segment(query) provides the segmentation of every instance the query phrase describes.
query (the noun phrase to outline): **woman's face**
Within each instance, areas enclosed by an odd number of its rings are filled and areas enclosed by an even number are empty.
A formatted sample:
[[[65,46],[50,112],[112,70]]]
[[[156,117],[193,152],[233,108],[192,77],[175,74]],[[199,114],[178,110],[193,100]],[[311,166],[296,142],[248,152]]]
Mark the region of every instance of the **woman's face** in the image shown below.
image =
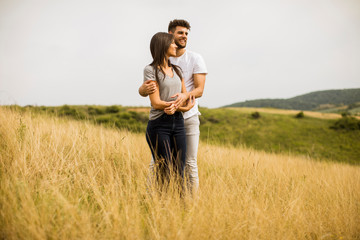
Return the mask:
[[[176,55],[177,46],[174,41],[175,40],[173,40],[167,51],[168,58],[169,57],[175,57]]]

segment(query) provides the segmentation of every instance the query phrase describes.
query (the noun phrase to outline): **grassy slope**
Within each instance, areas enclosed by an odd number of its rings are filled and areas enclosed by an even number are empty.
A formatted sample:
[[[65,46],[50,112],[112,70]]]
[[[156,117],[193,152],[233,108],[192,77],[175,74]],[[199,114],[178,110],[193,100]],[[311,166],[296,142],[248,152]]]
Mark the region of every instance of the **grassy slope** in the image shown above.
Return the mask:
[[[305,118],[297,119],[293,115],[277,114],[260,112],[261,117],[258,119],[252,119],[248,113],[241,110],[217,109],[202,109],[201,138],[206,141],[210,140],[219,143],[250,146],[256,149],[278,152],[288,152],[310,156],[314,158],[331,159],[351,163],[359,164],[360,158],[360,131],[355,131],[333,130],[329,128],[336,120],[323,119],[308,117],[305,113]]]
[[[358,239],[360,231],[360,167],[345,164],[313,161],[309,159],[281,154],[271,154],[244,148],[234,148],[230,146],[212,146],[201,142],[198,159],[200,180],[200,192],[194,200],[187,196],[182,200],[175,194],[158,195],[145,189],[150,152],[143,135],[96,126],[87,123],[11,111],[0,107],[0,239],[196,239]]]

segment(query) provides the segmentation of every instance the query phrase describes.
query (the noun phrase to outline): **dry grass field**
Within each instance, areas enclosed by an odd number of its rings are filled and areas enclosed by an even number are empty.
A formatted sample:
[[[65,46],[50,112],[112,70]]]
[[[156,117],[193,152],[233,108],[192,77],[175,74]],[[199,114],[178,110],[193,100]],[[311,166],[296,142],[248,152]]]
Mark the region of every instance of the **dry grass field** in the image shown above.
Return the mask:
[[[288,155],[272,154],[241,148],[211,146],[202,142],[199,149],[200,189],[196,196],[187,195],[181,199],[175,191],[160,194],[147,189],[148,166],[150,159],[150,152],[145,140],[145,136],[80,122],[14,111],[0,107],[0,239],[207,239],[360,239],[360,167],[345,164],[316,161]]]

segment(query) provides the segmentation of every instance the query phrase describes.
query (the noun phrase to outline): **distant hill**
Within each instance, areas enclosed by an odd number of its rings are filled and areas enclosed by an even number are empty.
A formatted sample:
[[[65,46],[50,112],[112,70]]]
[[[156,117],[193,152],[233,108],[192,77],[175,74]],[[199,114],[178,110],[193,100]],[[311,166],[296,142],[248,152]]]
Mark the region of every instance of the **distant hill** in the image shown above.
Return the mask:
[[[360,88],[355,89],[329,90],[321,91],[317,91],[287,99],[262,99],[240,102],[224,106],[225,107],[255,107],[262,108],[266,107],[271,108],[290,109],[299,110],[321,110],[332,109],[337,107],[344,106],[353,105],[360,102]]]

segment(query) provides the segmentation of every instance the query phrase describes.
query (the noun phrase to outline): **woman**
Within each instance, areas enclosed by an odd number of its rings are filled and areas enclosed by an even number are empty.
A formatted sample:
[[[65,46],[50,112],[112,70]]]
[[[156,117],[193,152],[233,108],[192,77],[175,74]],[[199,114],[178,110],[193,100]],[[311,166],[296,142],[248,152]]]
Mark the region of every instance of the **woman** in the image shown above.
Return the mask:
[[[170,63],[169,57],[176,56],[176,51],[177,47],[174,41],[173,35],[161,32],[154,35],[151,40],[150,48],[153,59],[152,63],[144,68],[144,81],[153,80],[156,84],[156,91],[149,95],[151,103],[151,107],[149,120],[146,132],[146,138],[154,158],[156,167],[155,172],[157,180],[162,184],[168,182],[170,178],[170,175],[173,171],[183,182],[184,174],[186,147],[186,138],[183,118],[182,113],[192,108],[195,102],[194,97],[190,97],[186,90],[182,75],[179,67]],[[177,97],[188,101],[180,106],[175,102]]]

